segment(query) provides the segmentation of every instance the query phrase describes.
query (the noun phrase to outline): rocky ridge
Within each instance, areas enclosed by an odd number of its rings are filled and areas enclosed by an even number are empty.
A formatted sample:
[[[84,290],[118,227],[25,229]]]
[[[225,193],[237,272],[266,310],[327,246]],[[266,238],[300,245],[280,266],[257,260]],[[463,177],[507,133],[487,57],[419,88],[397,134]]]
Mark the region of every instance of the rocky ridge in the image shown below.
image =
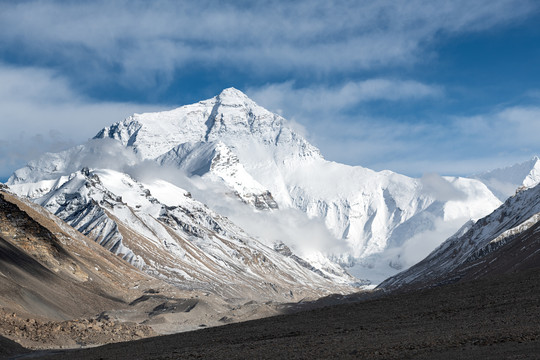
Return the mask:
[[[121,258],[71,227],[53,214],[36,204],[15,195],[3,186],[0,196],[0,343],[6,338],[17,341],[27,347],[36,349],[89,346],[117,341],[124,341],[159,334],[190,330],[257,318],[275,314],[280,310],[279,303],[271,298],[282,299],[279,286],[268,282],[259,285],[270,290],[265,294],[259,295],[264,301],[248,293],[242,294],[236,289],[237,298],[229,294],[233,291],[230,287],[218,293],[202,290],[186,281],[174,286],[134,267]],[[320,290],[302,291],[301,285],[287,290],[293,290],[296,296],[315,296]],[[286,300],[295,298],[291,293],[286,293]],[[87,175],[78,174],[82,177],[93,176],[86,170]],[[299,260],[291,258],[286,261],[294,263]],[[265,262],[262,253],[258,260]],[[308,274],[314,270],[304,269]],[[323,276],[315,275],[325,281]]]

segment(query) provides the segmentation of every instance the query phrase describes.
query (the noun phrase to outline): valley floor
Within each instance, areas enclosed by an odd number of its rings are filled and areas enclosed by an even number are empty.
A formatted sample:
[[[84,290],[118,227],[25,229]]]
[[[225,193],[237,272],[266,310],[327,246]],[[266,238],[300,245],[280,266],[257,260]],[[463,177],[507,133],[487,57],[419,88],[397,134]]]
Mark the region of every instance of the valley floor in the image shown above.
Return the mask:
[[[322,308],[191,332],[114,344],[89,349],[31,353],[27,355],[33,359],[185,359],[197,358],[212,359],[234,358],[273,359],[281,358],[296,359],[333,358],[391,359],[536,359],[540,358],[540,269],[536,268],[524,272],[408,293],[385,296],[375,299]],[[12,354],[22,350],[16,347]]]

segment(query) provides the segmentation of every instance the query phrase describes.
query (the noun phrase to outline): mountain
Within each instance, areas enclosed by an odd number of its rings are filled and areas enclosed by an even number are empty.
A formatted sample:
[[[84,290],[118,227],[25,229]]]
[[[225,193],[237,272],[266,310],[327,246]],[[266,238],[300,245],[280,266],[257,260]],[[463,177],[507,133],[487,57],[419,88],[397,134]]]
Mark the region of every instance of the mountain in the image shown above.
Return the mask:
[[[379,287],[383,289],[409,289],[435,286],[448,283],[485,277],[503,273],[509,273],[536,267],[540,264],[540,184],[530,189],[523,189],[509,199],[500,207],[489,215],[481,219],[475,223],[471,222],[466,225],[423,260],[409,269],[384,281]]]
[[[528,188],[532,187],[540,183],[540,159],[538,156],[534,156],[533,158],[525,162],[475,175],[472,177],[483,182],[501,201],[505,201],[509,197],[515,194],[516,190],[523,187]]]
[[[142,283],[152,279],[82,235],[42,208],[26,200],[21,199],[5,190],[0,190],[0,304],[15,311],[58,319],[66,319],[81,316],[90,316],[108,309],[121,307],[132,295],[131,287],[136,283]]]
[[[116,227],[151,233],[147,230],[133,227],[136,222],[118,215],[113,218],[108,216],[109,209],[101,196],[80,195],[93,186],[92,194],[108,192],[124,200],[112,200],[113,208],[124,206],[123,214],[134,212],[138,218],[151,219],[163,222],[171,216],[167,207],[183,207],[186,202],[182,196],[149,200],[152,206],[135,201],[130,203],[124,193],[128,189],[105,185],[103,190],[89,179],[68,181],[77,178],[84,167],[102,180],[107,177],[123,178],[115,182],[133,182],[133,189],[142,189],[134,199],[143,199],[141,191],[149,190],[154,195],[160,186],[149,186],[164,179],[175,193],[191,193],[194,200],[202,201],[217,212],[204,214],[202,223],[187,222],[192,230],[213,239],[215,231],[207,226],[215,221],[221,229],[234,226],[219,219],[217,213],[226,216],[239,227],[227,232],[236,234],[243,227],[253,238],[248,242],[259,241],[269,248],[281,249],[285,246],[308,268],[312,267],[325,277],[344,283],[351,281],[335,262],[347,267],[353,275],[377,282],[416,262],[468,220],[483,217],[501,204],[479,180],[429,175],[416,179],[387,171],[378,172],[358,166],[350,166],[325,160],[319,150],[293,129],[284,118],[259,106],[240,91],[230,87],[214,98],[168,111],[134,115],[99,131],[95,138],[87,143],[60,153],[44,155],[13,174],[7,183],[19,194],[31,197],[76,226],[81,208],[87,206],[97,213],[102,209],[105,215],[97,217],[93,226],[107,230]],[[125,240],[120,243],[135,255],[122,247],[122,255],[135,264],[142,263],[136,255],[144,258],[142,252],[136,253]],[[94,231],[94,237],[115,252],[113,234],[107,240]],[[203,207],[192,202],[184,212],[200,211]],[[203,253],[212,247],[196,241]],[[162,240],[159,235],[146,235],[156,243]],[[66,198],[75,205],[61,205]],[[90,228],[77,226],[83,232]],[[113,176],[110,170],[119,173]]]
[[[262,317],[278,313],[280,302],[318,297],[331,291],[351,292],[352,288],[336,284],[306,268],[308,264],[293,256],[284,245],[276,251],[251,244],[247,238],[224,238],[207,246],[204,253],[194,245],[186,247],[184,258],[175,257],[174,243],[166,249],[172,254],[167,257],[157,244],[142,240],[149,233],[142,231],[127,238],[124,226],[116,216],[128,218],[126,204],[119,204],[114,195],[99,191],[98,174],[85,171],[65,180],[63,190],[48,198],[48,210],[14,193],[2,184],[0,190],[0,339],[6,337],[30,348],[73,347],[131,340],[163,333],[183,331]],[[49,211],[62,200],[60,215],[66,213],[66,207],[78,207],[79,212],[69,212],[78,220],[66,219],[80,226],[78,231]],[[123,175],[99,172],[100,176],[107,182],[115,179],[127,186],[136,186]],[[229,252],[240,264],[215,264],[213,258],[229,259],[218,252]],[[134,245],[147,246],[144,257],[137,257],[124,243],[138,250]],[[102,245],[81,233],[83,222],[89,235],[101,234]],[[153,225],[157,237],[160,225],[142,216],[140,226]],[[181,214],[169,208],[164,223],[171,223]],[[92,205],[100,195],[100,202],[109,204],[102,209]],[[163,242],[174,241],[174,232],[170,230],[170,238],[161,235]],[[204,215],[204,210],[190,214],[194,218]],[[84,207],[83,196],[94,196]],[[226,266],[235,266],[239,269],[224,270]],[[87,179],[97,182],[94,188]],[[131,266],[125,259],[140,267]],[[194,243],[203,241],[189,238]],[[70,193],[69,188],[79,190]],[[82,191],[76,184],[86,188]],[[245,266],[241,261],[251,262]]]
[[[159,282],[139,272],[37,205],[0,190],[0,290],[0,356],[12,358],[144,358],[194,356],[207,358],[250,357],[283,358],[291,354],[291,349],[308,357],[372,358],[384,356],[393,360],[405,357],[424,358],[454,358],[457,353],[464,358],[527,357],[538,352],[539,326],[530,320],[538,317],[540,309],[537,304],[539,290],[537,258],[529,257],[529,265],[537,268],[507,275],[401,294],[381,297],[372,300],[357,301],[253,321],[204,329],[209,317],[208,295],[192,293],[190,298],[166,299],[162,288],[147,288]],[[159,299],[159,305],[150,307],[145,311],[146,316],[159,318],[154,324],[163,321],[162,315],[176,315],[182,322],[200,310],[198,331],[163,336],[127,343],[123,341],[137,339],[145,327],[131,323],[116,324],[105,314],[96,318],[57,322],[40,318],[28,318],[12,313],[5,313],[6,299],[13,304],[25,306],[14,294],[20,293],[4,287],[7,279],[15,279],[25,272],[38,280],[23,279],[18,285],[26,291],[26,299],[34,301],[45,298],[62,303],[62,310],[85,314],[87,305],[99,310],[104,304],[94,302],[111,290],[101,286],[111,280],[115,286],[113,295],[125,295],[127,290],[137,297],[120,312],[129,315],[131,307]],[[27,335],[21,343],[30,348],[54,347],[52,351],[30,351],[4,338],[7,327],[12,339],[21,333]],[[73,286],[56,286],[55,273]],[[109,344],[103,347],[85,346],[122,340],[121,344]],[[522,199],[539,198],[538,191]],[[231,320],[221,313],[222,325]],[[60,345],[78,349],[59,350]],[[109,300],[117,306],[119,302],[117,297]],[[521,234],[537,230],[532,226]],[[85,287],[93,292],[79,293]],[[237,310],[238,305],[230,303],[230,308]],[[84,273],[92,276],[84,281]],[[43,338],[50,340],[44,347]],[[6,253],[6,241],[11,244]],[[519,250],[521,246],[516,244],[513,249]],[[50,273],[43,269],[50,266]]]
[[[131,340],[156,334],[150,327],[133,323],[121,324],[120,318],[114,314],[138,314],[142,318],[148,319],[146,306],[129,304],[132,300],[142,296],[150,288],[166,289],[170,286],[139,271],[75,230],[41,207],[18,197],[2,186],[0,190],[0,339],[8,338],[30,348],[46,348],[52,346],[78,347],[82,345]]]
[[[292,255],[286,246],[271,248],[252,238],[226,218],[219,215],[191,197],[188,192],[162,180],[156,180],[148,184],[144,184],[123,173],[112,170],[83,168],[81,171],[59,178],[45,195],[34,198],[34,202],[42,206],[126,261],[149,274],[182,288],[207,291],[225,298],[239,298],[257,300],[291,301],[308,297],[314,297],[333,292],[351,291],[345,281],[355,281],[337,266],[318,271],[301,259]],[[31,184],[11,186],[18,192],[34,193]]]

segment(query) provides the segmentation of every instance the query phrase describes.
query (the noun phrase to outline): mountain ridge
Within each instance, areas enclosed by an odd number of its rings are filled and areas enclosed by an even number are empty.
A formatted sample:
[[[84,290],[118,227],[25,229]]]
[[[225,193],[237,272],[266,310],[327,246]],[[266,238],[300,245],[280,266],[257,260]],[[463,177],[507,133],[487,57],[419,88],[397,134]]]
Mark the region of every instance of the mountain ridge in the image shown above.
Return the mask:
[[[517,269],[529,263],[534,259],[539,260],[540,236],[540,184],[532,188],[522,190],[518,192],[492,213],[476,222],[470,222],[466,224],[455,234],[444,242],[424,259],[410,268],[384,281],[379,287],[386,290],[429,287],[443,284],[482,276],[483,273],[492,273],[494,268],[502,268],[496,271],[508,271],[512,269]]]

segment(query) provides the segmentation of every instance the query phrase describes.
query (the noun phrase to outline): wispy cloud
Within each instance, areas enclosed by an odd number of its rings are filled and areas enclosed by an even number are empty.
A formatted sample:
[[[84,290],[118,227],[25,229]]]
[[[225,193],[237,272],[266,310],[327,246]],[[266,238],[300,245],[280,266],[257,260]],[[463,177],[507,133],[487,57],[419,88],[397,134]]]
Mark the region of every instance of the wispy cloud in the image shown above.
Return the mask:
[[[493,112],[465,117],[443,116],[436,122],[426,121],[416,125],[416,129],[422,129],[417,134],[413,129],[411,138],[396,136],[390,129],[395,125],[390,122],[380,124],[384,130],[379,133],[379,141],[384,141],[389,147],[388,151],[399,146],[400,156],[394,160],[389,156],[374,167],[382,167],[405,172],[419,174],[429,172],[464,175],[471,174],[524,161],[540,151],[537,134],[540,133],[540,106],[512,106]],[[384,132],[385,126],[389,130],[385,139]],[[376,137],[370,140],[375,141]]]
[[[491,114],[484,114],[468,117],[458,117],[453,119],[453,124],[457,131],[470,141],[474,141],[489,151],[499,148],[532,151],[538,148],[538,135],[540,132],[540,107],[536,106],[516,106],[506,108]]]
[[[352,82],[336,87],[323,87],[318,85],[310,88],[295,88],[293,83],[289,82],[248,89],[248,93],[262,105],[279,112],[309,130],[308,138],[321,148],[323,154],[329,159],[347,163],[361,165],[381,170],[388,169],[416,176],[433,172],[451,175],[465,175],[522,161],[539,151],[537,137],[540,130],[540,108],[536,106],[517,106],[502,108],[494,112],[462,117],[440,114],[437,119],[419,118],[404,122],[397,119],[367,114],[361,110],[366,103],[373,100],[396,101],[422,101],[444,96],[444,91],[441,87],[412,81],[380,79],[359,82]]]
[[[451,183],[442,177],[437,174],[433,173],[426,173],[421,177],[422,188],[424,192],[430,195],[437,200],[445,202],[452,200],[462,200],[467,198],[467,194],[451,184]]]
[[[96,102],[88,99],[74,92],[65,79],[58,77],[51,71],[34,68],[15,68],[0,64],[0,176],[7,176],[14,170],[44,152],[62,150],[72,145],[81,143],[94,136],[99,129],[112,123],[121,120],[135,112],[154,111],[162,107],[130,103]]]
[[[174,72],[187,66],[198,65],[218,67],[223,66],[265,74],[293,70],[331,73],[417,62],[428,56],[423,46],[440,35],[482,30],[520,19],[538,9],[534,1],[493,0],[467,1],[416,1],[398,2],[388,1],[350,1],[335,3],[323,1],[267,2],[260,3],[203,1],[193,2],[161,1],[100,1],[83,3],[56,1],[1,2],[0,7],[0,41],[5,53],[17,51],[27,62],[37,58],[41,65],[57,64],[78,73],[79,80],[91,83],[108,79],[129,86],[144,87],[149,85],[156,86],[171,79]]]
[[[292,113],[296,109],[304,109],[303,111],[323,112],[331,113],[344,110],[364,102],[379,100],[396,101],[411,100],[443,96],[443,90],[440,86],[424,84],[416,81],[408,80],[396,80],[379,78],[360,81],[350,81],[338,86],[325,86],[319,85],[301,88],[295,87],[292,81],[275,84],[271,84],[258,88],[247,89],[246,92],[255,100],[268,107],[281,111],[285,109]]]

